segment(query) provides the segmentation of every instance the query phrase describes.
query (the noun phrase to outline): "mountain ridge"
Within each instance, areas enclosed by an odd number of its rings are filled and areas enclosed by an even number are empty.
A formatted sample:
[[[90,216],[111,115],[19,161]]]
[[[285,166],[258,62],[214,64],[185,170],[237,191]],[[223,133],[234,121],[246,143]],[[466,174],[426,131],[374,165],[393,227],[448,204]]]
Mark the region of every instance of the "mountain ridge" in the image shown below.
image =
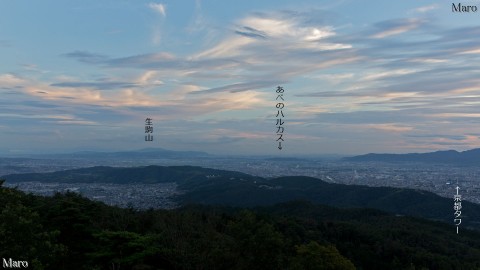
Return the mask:
[[[392,163],[403,162],[415,162],[448,164],[463,165],[471,165],[480,163],[480,148],[476,148],[459,152],[455,150],[445,150],[432,152],[422,153],[393,154],[383,153],[372,153],[350,157],[345,157],[341,159],[342,161],[355,162],[388,162]]]
[[[177,158],[200,157],[207,157],[212,155],[205,152],[199,151],[182,151],[170,150],[162,148],[144,148],[136,150],[129,150],[112,152],[92,151],[80,151],[68,153],[58,153],[46,154],[32,155],[36,157],[59,158],[91,158],[95,159],[110,158]]]

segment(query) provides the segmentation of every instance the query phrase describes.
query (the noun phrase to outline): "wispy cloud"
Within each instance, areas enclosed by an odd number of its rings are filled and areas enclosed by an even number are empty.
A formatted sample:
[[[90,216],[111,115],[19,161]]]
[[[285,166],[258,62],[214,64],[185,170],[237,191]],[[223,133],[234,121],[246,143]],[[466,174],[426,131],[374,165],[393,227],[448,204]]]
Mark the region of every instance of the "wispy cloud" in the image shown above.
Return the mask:
[[[258,38],[265,39],[267,38],[267,34],[265,32],[246,26],[244,26],[240,28],[236,30],[235,29],[235,33],[243,36],[254,38]]]
[[[191,92],[191,94],[203,94],[210,93],[227,92],[234,93],[252,90],[256,90],[268,87],[272,87],[279,84],[279,81],[254,81],[256,82],[246,83],[239,83],[213,88],[205,90]]]
[[[166,16],[166,6],[164,4],[158,3],[149,3],[148,6],[151,9],[164,17]]]
[[[76,69],[57,70],[48,74],[25,70],[0,73],[0,113],[3,119],[2,126],[15,125],[15,121],[28,122],[40,121],[51,128],[92,126],[96,132],[109,125],[121,130],[122,141],[128,141],[133,126],[141,124],[145,114],[161,121],[165,139],[172,147],[201,147],[202,142],[220,151],[226,144],[249,145],[250,149],[265,149],[273,132],[272,116],[275,102],[274,90],[277,85],[284,85],[286,89],[289,137],[298,149],[316,151],[305,141],[313,142],[325,151],[336,152],[340,146],[343,152],[385,151],[446,148],[450,146],[469,147],[479,143],[478,136],[473,136],[478,128],[480,99],[480,69],[476,60],[480,52],[480,27],[440,24],[434,13],[424,14],[438,7],[434,5],[407,9],[406,17],[362,25],[350,25],[344,17],[328,16],[327,11],[275,10],[242,14],[228,22],[216,23],[202,12],[200,1],[196,1],[194,13],[183,29],[175,28],[175,46],[158,46],[162,38],[173,34],[161,28],[173,17],[173,3],[167,20],[165,4],[153,3],[140,6],[152,15],[147,27],[151,27],[153,44],[150,49],[124,54],[119,49],[97,54],[94,49],[74,51],[61,55],[92,67],[77,76]],[[60,134],[68,139],[66,128]],[[8,100],[15,96],[15,106]]]
[[[380,39],[400,34],[416,29],[424,23],[423,19],[415,18],[410,18],[408,19],[401,19],[385,21],[377,24],[376,26],[381,30],[376,33],[370,36],[373,38]]]
[[[123,88],[127,88],[136,87],[137,85],[132,83],[124,82],[108,82],[100,81],[98,82],[66,82],[54,83],[50,85],[53,86],[57,87],[74,88],[90,88],[100,90],[113,90],[111,89],[117,90]]]
[[[371,124],[367,125],[367,127],[375,129],[384,131],[397,133],[402,132],[408,132],[413,130],[413,128],[411,126],[399,125],[391,123],[387,123],[383,124]]]
[[[162,37],[162,27],[163,21],[166,17],[166,7],[164,4],[158,3],[149,3],[147,6],[157,14],[160,15],[160,20],[158,20],[153,24],[152,29],[152,40],[153,44],[158,45],[160,44]]]
[[[12,88],[13,88],[21,85],[24,81],[20,76],[10,73],[6,73],[8,74],[0,74],[0,86],[3,88],[7,88],[5,87]]]
[[[80,51],[69,53],[68,57],[75,57],[81,61],[86,61],[103,66],[144,69],[145,70],[162,70],[158,72],[182,79],[189,78],[205,81],[209,78],[224,78],[213,86],[211,81],[203,86],[204,90],[194,93],[214,93],[224,91],[234,92],[259,89],[285,83],[296,76],[306,74],[312,71],[359,60],[349,44],[332,42],[328,39],[336,35],[332,27],[313,22],[297,14],[296,17],[289,13],[266,13],[251,15],[238,21],[234,29],[215,45],[192,55],[179,56],[168,52],[161,52],[116,58],[110,58]],[[101,82],[79,84],[75,86],[89,86],[98,88],[125,87],[131,86],[123,83],[113,84],[106,84]],[[71,82],[54,85],[57,86],[74,86]],[[228,80],[235,77],[236,84]],[[266,82],[265,77],[271,78]]]
[[[439,8],[439,5],[437,4],[431,4],[433,5],[422,6],[414,9],[415,12],[421,13],[425,13]]]
[[[104,61],[109,57],[106,56],[101,54],[97,54],[86,51],[76,51],[64,54],[63,55],[63,56],[76,59],[77,60],[81,62],[92,64],[102,63]]]

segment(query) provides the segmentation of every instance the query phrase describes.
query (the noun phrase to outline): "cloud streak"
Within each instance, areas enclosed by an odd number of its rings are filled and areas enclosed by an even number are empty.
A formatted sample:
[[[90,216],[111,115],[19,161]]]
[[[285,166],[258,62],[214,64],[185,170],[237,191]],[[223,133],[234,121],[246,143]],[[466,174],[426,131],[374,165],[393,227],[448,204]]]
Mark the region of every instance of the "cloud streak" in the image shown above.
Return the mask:
[[[376,26],[382,30],[370,36],[373,38],[380,39],[401,34],[419,28],[424,22],[423,20],[416,18],[411,18],[407,19],[402,19],[385,21],[377,24]]]
[[[164,4],[158,3],[149,3],[148,6],[149,8],[159,14],[163,17],[166,17],[166,6]]]
[[[151,2],[140,7],[153,20],[141,25],[145,30],[144,44],[137,50],[109,50],[83,44],[80,49],[61,54],[66,68],[43,73],[40,64],[29,61],[37,71],[25,70],[1,71],[0,76],[0,113],[4,116],[0,126],[15,125],[15,120],[47,125],[52,129],[57,128],[68,134],[64,126],[74,126],[93,133],[110,126],[123,134],[123,140],[137,131],[131,131],[133,126],[142,124],[142,119],[147,115],[161,121],[164,134],[172,147],[181,147],[186,142],[200,150],[202,141],[218,151],[230,142],[241,150],[241,145],[249,145],[244,149],[263,151],[270,139],[274,139],[272,118],[275,102],[275,87],[282,84],[286,89],[287,136],[299,151],[327,151],[358,152],[409,150],[475,146],[479,142],[476,129],[479,123],[480,87],[478,58],[480,54],[480,27],[463,24],[445,24],[435,13],[441,6],[409,6],[405,13],[388,20],[365,20],[365,24],[351,24],[348,18],[320,10],[305,11],[284,9],[243,13],[219,23],[202,12],[198,1],[191,18],[181,28],[169,22],[176,19],[174,11],[177,6]],[[168,37],[172,44],[160,43],[160,37]],[[313,149],[307,141],[316,145]],[[10,101],[15,98],[15,107]]]

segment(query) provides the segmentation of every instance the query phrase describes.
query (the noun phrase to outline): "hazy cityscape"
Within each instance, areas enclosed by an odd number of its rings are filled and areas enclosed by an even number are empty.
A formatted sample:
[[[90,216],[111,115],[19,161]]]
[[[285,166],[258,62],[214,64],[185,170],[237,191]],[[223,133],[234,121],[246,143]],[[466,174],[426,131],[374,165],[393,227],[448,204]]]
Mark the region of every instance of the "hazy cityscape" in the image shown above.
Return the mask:
[[[251,175],[269,178],[281,176],[308,176],[318,178],[326,182],[353,185],[382,186],[408,188],[430,191],[444,197],[453,197],[457,183],[464,200],[480,204],[480,182],[478,178],[480,174],[480,168],[473,166],[466,166],[462,167],[420,163],[396,163],[370,162],[364,163],[302,158],[277,159],[254,157],[212,157],[207,158],[150,159],[142,160],[125,159],[121,160],[117,159],[108,160],[104,159],[93,160],[83,159],[3,159],[0,168],[0,175],[34,172],[48,172],[85,167],[102,166],[124,167],[154,165],[170,166],[185,165],[191,165],[209,168],[243,172]],[[56,183],[25,182],[21,183],[8,183],[8,178],[6,186],[17,186],[20,190],[42,195],[51,195],[55,192],[77,192],[89,198],[102,201],[110,205],[143,209],[148,208],[172,208],[176,206],[173,200],[174,196],[179,193],[173,178],[171,183],[153,184],[92,184],[80,183],[76,184]]]

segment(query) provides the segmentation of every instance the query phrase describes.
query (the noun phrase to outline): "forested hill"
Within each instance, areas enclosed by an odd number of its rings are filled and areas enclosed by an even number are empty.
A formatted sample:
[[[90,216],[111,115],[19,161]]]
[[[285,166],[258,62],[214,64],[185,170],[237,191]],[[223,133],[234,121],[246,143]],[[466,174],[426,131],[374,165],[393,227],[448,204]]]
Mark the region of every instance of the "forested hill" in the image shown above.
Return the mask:
[[[243,173],[188,166],[163,167],[159,166],[146,166],[148,167],[125,168],[97,167],[39,174],[20,174],[3,176],[8,182],[25,181],[72,182],[139,183],[176,182],[182,193],[175,198],[180,205],[191,203],[243,207],[265,206],[295,200],[304,200],[337,207],[372,208],[399,215],[407,215],[443,221],[451,225],[453,221],[453,199],[441,197],[431,192],[417,190],[397,188],[334,184],[325,182],[319,179],[308,177],[283,177],[272,179],[251,176]],[[462,201],[462,226],[480,229],[480,205]]]
[[[14,189],[6,188],[0,185],[0,253],[2,257],[28,262],[30,269],[64,270],[71,269],[142,269],[146,270],[161,269],[290,269],[294,270],[307,269],[366,269],[370,270],[399,269],[433,269],[440,270],[463,269],[480,269],[480,232],[462,229],[457,235],[452,225],[412,218],[394,216],[375,210],[351,209],[340,209],[303,202],[292,202],[268,207],[247,209],[206,206],[188,206],[173,210],[157,210],[137,211],[133,209],[123,209],[88,200],[75,193],[56,194],[53,198],[28,195]]]
[[[157,183],[170,182],[185,183],[198,178],[204,178],[207,176],[218,176],[251,179],[256,178],[244,173],[229,171],[212,169],[193,166],[155,166],[133,167],[118,167],[96,166],[96,167],[76,169],[46,173],[36,173],[14,174],[1,176],[10,183],[26,181],[52,182],[73,183],[115,183],[119,184],[134,183]]]
[[[473,149],[465,151],[461,152],[458,152],[454,150],[430,152],[431,153],[420,153],[398,154],[379,154],[371,153],[369,154],[356,156],[343,158],[342,161],[361,162],[413,162],[436,163],[450,164],[461,165],[476,165],[480,164],[480,149]]]
[[[415,216],[435,220],[440,220],[452,225],[453,217],[453,199],[442,197],[427,191],[400,188],[359,186],[327,183],[316,178],[297,176],[299,177],[282,177],[269,180],[242,181],[223,178],[210,179],[195,183],[195,187],[189,183],[178,186],[186,192],[178,197],[179,203],[200,203],[204,204],[247,207],[264,206],[295,200],[304,200],[337,207],[352,208],[371,208],[386,211],[393,214]],[[480,205],[463,200],[462,221],[462,226],[480,229]]]

